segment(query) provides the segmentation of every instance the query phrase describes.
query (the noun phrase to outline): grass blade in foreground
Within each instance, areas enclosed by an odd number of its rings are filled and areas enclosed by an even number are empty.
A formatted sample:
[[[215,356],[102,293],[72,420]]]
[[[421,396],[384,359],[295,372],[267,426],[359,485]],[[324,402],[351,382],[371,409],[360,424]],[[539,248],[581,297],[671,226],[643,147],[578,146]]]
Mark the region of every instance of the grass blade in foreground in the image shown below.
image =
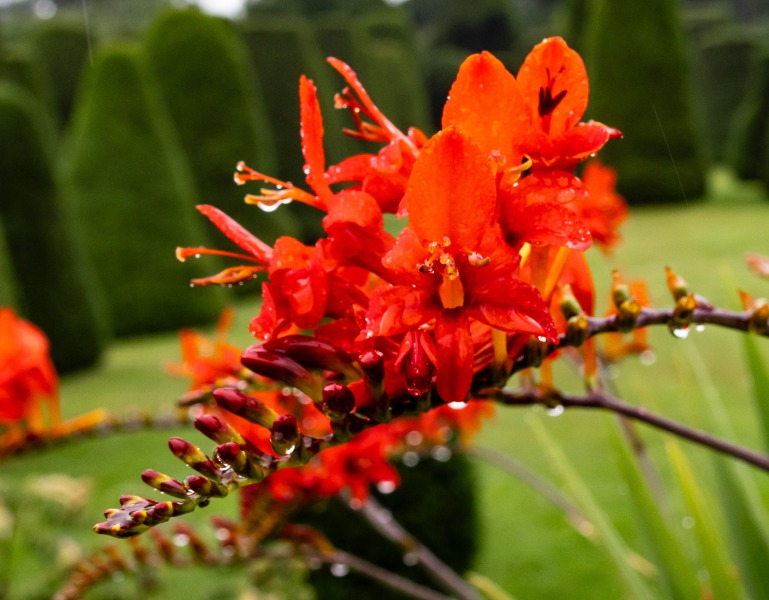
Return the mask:
[[[619,576],[631,597],[640,600],[652,600],[656,597],[651,587],[631,564],[631,560],[639,562],[643,559],[632,553],[608,519],[606,513],[596,502],[591,493],[587,484],[569,461],[561,445],[549,435],[539,419],[531,414],[526,414],[526,422],[550,457],[554,468],[573,497],[596,529],[597,537],[617,570]]]

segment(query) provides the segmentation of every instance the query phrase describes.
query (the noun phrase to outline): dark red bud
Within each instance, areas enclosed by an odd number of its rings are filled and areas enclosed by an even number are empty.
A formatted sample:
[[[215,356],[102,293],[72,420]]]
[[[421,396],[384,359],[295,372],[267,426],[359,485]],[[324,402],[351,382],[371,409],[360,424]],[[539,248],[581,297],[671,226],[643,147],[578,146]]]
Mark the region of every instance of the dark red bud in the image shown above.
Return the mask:
[[[192,444],[181,438],[175,437],[171,437],[168,443],[173,454],[184,462],[189,466],[204,475],[218,480],[220,476],[220,468],[198,448]]]
[[[187,493],[182,483],[166,475],[150,469],[143,472],[141,476],[143,481],[148,485],[163,493],[179,498],[187,498]]]
[[[383,380],[384,374],[384,364],[383,355],[381,352],[374,350],[370,350],[363,353],[359,356],[358,361],[367,379],[371,382],[378,384]]]
[[[267,428],[271,427],[273,422],[278,414],[256,398],[250,396],[235,388],[229,387],[215,389],[213,395],[216,401],[222,408],[247,420]]]
[[[196,418],[194,425],[199,431],[214,441],[220,444],[228,442],[234,442],[240,444],[245,444],[244,440],[237,431],[225,422],[213,415],[204,414]]]
[[[328,416],[333,420],[340,420],[353,411],[356,405],[354,394],[347,386],[337,383],[330,383],[323,388],[323,405]]]

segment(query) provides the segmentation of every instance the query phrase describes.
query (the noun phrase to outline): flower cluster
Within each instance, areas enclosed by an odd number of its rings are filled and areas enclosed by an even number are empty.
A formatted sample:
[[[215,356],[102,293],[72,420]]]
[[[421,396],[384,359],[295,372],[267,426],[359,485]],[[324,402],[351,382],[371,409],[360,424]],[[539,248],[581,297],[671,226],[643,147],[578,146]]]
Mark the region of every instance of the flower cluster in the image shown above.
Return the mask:
[[[59,424],[58,377],[49,355],[49,343],[44,333],[32,324],[20,318],[10,308],[4,307],[0,309],[0,449],[22,441],[27,436],[39,435],[50,426]],[[43,404],[47,405],[49,422],[47,424]]]
[[[220,338],[210,346],[195,334],[185,333],[182,372],[193,379],[193,388],[184,401],[202,406],[195,427],[218,444],[211,458],[179,437],[170,440],[171,451],[200,474],[179,481],[151,470],[143,474],[146,483],[179,499],[160,503],[134,496],[122,497],[120,509],[110,509],[96,532],[129,536],[252,482],[244,507],[262,506],[261,498],[287,503],[349,491],[353,498],[365,499],[369,484],[397,486],[397,473],[386,459],[405,449],[409,436],[441,445],[452,435],[466,436],[489,409],[476,400],[484,389],[503,387],[523,356],[529,365],[541,362],[564,335],[580,346],[580,325],[593,310],[593,283],[583,252],[595,241],[606,250],[618,239],[616,228],[627,214],[623,200],[613,192],[613,172],[591,161],[579,178],[575,170],[620,132],[597,122],[579,122],[587,107],[588,81],[580,56],[558,37],[545,39],[532,50],[515,77],[489,52],[470,56],[461,66],[444,109],[441,130],[431,137],[412,127],[405,133],[380,113],[350,67],[336,59],[328,59],[349,85],[336,98],[337,108],[348,110],[355,126],[346,133],[377,145],[378,151],[352,156],[335,165],[326,165],[322,116],[313,81],[300,78],[301,134],[307,190],[238,164],[236,183],[261,182],[266,186],[245,200],[268,211],[295,200],[322,211],[325,236],[310,247],[291,237],[280,237],[270,247],[218,209],[208,205],[197,207],[240,249],[240,253],[198,247],[177,249],[178,259],[207,254],[231,257],[241,263],[193,284],[236,284],[266,272],[261,309],[249,327],[259,341],[240,355]],[[385,213],[408,219],[396,237],[384,227]]]

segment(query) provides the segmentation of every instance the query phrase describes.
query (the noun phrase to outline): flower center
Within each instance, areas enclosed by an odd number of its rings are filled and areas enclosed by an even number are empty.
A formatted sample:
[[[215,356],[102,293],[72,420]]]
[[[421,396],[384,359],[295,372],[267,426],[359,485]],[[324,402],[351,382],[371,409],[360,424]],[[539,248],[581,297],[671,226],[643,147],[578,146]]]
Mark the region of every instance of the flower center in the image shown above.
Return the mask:
[[[418,265],[418,270],[423,273],[440,275],[442,280],[438,290],[442,305],[447,309],[458,308],[464,306],[464,289],[456,261],[455,254],[450,251],[451,241],[448,236],[444,236],[440,242],[434,241],[428,244],[427,248],[430,255],[424,262]],[[471,252],[466,254],[470,266],[483,266],[489,263],[490,259],[476,252]]]

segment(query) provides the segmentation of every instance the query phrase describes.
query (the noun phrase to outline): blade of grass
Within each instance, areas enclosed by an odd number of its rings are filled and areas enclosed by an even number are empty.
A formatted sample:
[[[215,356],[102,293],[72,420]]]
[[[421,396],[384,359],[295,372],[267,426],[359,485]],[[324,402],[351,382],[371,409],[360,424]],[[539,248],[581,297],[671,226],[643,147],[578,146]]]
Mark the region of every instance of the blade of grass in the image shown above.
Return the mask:
[[[708,503],[693,471],[680,446],[672,439],[667,439],[666,449],[684,494],[686,504],[694,520],[694,532],[698,542],[704,563],[709,575],[712,592],[711,596],[720,600],[737,600],[745,598],[740,587],[736,568],[730,560],[714,523],[712,507]]]
[[[769,597],[769,579],[765,576],[769,569],[769,523],[753,472],[743,466],[719,457],[714,457],[716,481],[729,537],[730,546],[739,567],[742,581],[753,598]],[[695,345],[691,345],[687,350],[687,357],[707,406],[708,427],[720,435],[734,439],[736,435],[723,399]],[[746,356],[759,416],[769,418],[769,378],[753,339],[745,335]]]
[[[743,339],[745,348],[746,362],[751,378],[752,389],[755,405],[758,415],[763,444],[765,451],[769,451],[769,371],[759,350],[756,338],[750,335],[745,335]]]
[[[696,576],[696,569],[682,567],[690,563],[683,550],[679,540],[672,532],[674,528],[664,515],[661,507],[650,490],[649,483],[643,473],[636,456],[626,438],[620,434],[619,428],[613,428],[613,439],[621,474],[628,486],[629,493],[640,530],[646,539],[649,550],[654,560],[661,586],[668,598],[697,598],[702,597],[699,583]]]
[[[555,469],[573,498],[596,528],[597,539],[617,570],[619,576],[631,597],[641,600],[646,599],[651,600],[656,597],[648,583],[633,566],[638,567],[640,557],[629,550],[626,544],[607,517],[606,512],[598,505],[584,480],[569,461],[562,446],[549,435],[539,419],[534,414],[527,414],[524,419],[542,446],[548,453]]]

